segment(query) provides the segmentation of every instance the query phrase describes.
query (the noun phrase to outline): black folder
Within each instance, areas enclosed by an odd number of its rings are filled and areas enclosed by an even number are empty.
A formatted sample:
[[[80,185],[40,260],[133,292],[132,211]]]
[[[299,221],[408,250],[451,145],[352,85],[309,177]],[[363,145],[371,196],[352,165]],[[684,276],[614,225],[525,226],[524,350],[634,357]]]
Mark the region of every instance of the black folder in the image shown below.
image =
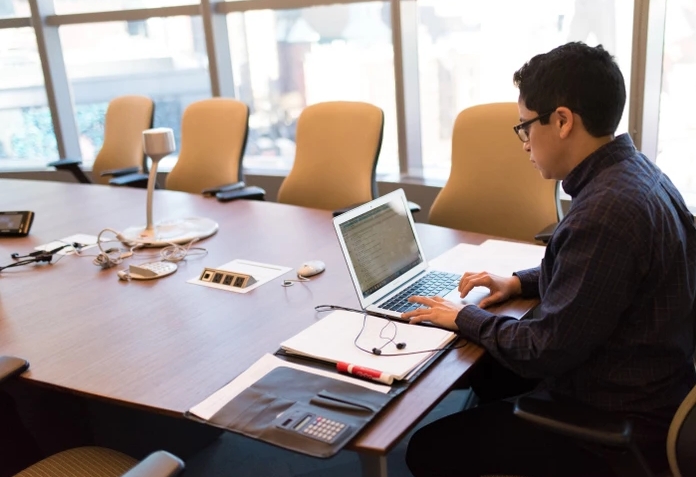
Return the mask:
[[[372,420],[383,410],[388,403],[406,389],[411,382],[444,352],[440,351],[434,356],[413,376],[407,381],[402,381],[390,386],[389,392],[383,393],[362,386],[284,366],[277,367],[261,378],[226,404],[205,423],[293,451],[316,457],[327,458],[336,454]],[[282,359],[329,370],[326,364],[313,359],[292,357],[280,351],[275,355]],[[201,421],[197,416],[187,412],[186,417]]]
[[[267,374],[228,403],[209,420],[210,424],[288,449],[317,457],[330,457],[344,447],[387,403],[393,396],[352,384],[286,367],[278,367]],[[328,422],[327,432],[319,432],[321,425],[316,426],[317,432],[306,432],[316,420]]]

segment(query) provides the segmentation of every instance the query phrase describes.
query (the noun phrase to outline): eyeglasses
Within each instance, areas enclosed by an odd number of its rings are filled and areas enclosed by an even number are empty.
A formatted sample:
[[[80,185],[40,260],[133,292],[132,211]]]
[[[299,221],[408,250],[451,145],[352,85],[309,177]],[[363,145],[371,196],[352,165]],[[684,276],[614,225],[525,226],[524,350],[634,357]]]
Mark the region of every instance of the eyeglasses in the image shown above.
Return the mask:
[[[529,127],[535,122],[551,115],[555,110],[554,110],[541,114],[533,118],[523,122],[513,127],[513,129],[519,138],[523,142],[529,142]]]

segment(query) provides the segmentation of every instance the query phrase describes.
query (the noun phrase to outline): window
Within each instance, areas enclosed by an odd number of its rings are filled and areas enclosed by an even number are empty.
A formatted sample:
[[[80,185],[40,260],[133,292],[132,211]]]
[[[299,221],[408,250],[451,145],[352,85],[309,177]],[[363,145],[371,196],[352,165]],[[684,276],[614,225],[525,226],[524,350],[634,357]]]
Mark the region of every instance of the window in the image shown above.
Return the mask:
[[[30,9],[28,4],[28,0],[0,0],[0,18],[26,17],[30,16]]]
[[[109,11],[114,11],[132,9],[150,8],[183,5],[198,4],[199,2],[195,0],[97,0],[54,0],[55,10],[56,14],[70,14]]]
[[[383,108],[385,116],[384,137],[377,169],[380,173],[398,173],[398,151],[393,51],[390,22],[390,11],[387,1],[343,5],[337,5],[278,11],[263,10],[228,14],[231,53],[237,96],[251,107],[249,142],[246,149],[245,168],[290,170],[294,157],[296,120],[304,107],[319,102],[337,100],[365,101]]]
[[[211,96],[207,59],[201,19],[197,17],[171,17],[167,18],[153,18],[137,23],[137,29],[132,22],[111,22],[60,26],[60,35],[68,77],[73,89],[82,155],[86,165],[91,164],[103,141],[103,117],[109,100],[120,95],[137,94],[152,97],[155,102],[155,127],[172,127],[178,146],[180,142],[180,123],[183,110],[191,102]],[[173,155],[163,165],[174,160]]]
[[[454,2],[446,0],[419,0],[419,48],[423,174],[427,177],[446,179],[449,173],[451,150],[451,133],[457,114],[466,107],[487,102],[517,101],[518,91],[512,83],[512,74],[534,55],[545,52],[568,41],[583,41],[591,45],[600,43],[616,57],[625,77],[627,90],[630,84],[633,13],[633,2],[608,0],[532,0],[525,2],[506,0],[482,2]],[[628,119],[625,113],[618,132],[628,131]]]
[[[57,146],[47,102],[40,61],[38,56],[35,36],[32,28],[0,29],[0,107],[0,167],[16,167],[29,169],[44,167],[47,161],[58,159]]]
[[[660,98],[657,163],[676,185],[693,211],[696,212],[696,119],[693,113],[696,109],[696,4],[691,0],[669,0],[667,4],[665,30],[663,65],[662,89]]]

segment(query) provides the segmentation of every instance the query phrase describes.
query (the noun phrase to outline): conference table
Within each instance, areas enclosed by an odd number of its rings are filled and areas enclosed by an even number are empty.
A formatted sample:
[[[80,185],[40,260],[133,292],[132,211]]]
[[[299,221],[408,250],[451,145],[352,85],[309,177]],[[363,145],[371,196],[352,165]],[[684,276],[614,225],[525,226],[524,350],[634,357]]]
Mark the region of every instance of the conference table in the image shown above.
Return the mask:
[[[155,190],[153,212],[154,222],[187,217],[206,217],[220,224],[216,234],[195,244],[208,252],[180,261],[177,273],[153,281],[119,281],[116,271],[151,258],[153,249],[140,251],[119,266],[103,270],[92,262],[97,249],[86,250],[80,255],[56,256],[52,264],[27,265],[0,271],[0,354],[20,356],[32,364],[22,380],[161,414],[178,417],[236,377],[266,353],[275,353],[280,343],[325,316],[313,309],[319,303],[358,308],[358,301],[333,229],[331,212],[263,201],[238,201],[223,203],[211,198],[175,191]],[[2,210],[32,210],[36,214],[29,237],[0,239],[0,265],[11,263],[10,253],[30,253],[34,247],[76,234],[96,235],[105,228],[117,230],[145,224],[146,190],[45,181],[0,179]],[[434,407],[485,352],[472,343],[446,352],[346,447],[360,455],[363,475],[387,475],[386,454],[426,413]],[[215,268],[236,258],[294,268],[285,275],[245,294],[187,284],[206,267]],[[460,243],[479,244],[490,237],[419,223],[416,229],[428,257],[434,257]],[[310,258],[325,261],[326,271],[308,282],[282,287],[283,278],[294,278],[294,270]],[[506,303],[498,309],[518,318],[531,312],[537,301],[518,299]]]

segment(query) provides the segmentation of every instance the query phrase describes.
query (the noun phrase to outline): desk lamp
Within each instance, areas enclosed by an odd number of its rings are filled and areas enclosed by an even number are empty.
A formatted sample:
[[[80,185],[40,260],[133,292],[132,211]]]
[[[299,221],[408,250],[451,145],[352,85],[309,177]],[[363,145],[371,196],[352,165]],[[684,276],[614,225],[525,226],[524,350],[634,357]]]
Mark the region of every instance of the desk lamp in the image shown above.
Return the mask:
[[[215,233],[218,228],[218,224],[210,219],[199,217],[191,217],[164,221],[156,224],[153,223],[153,198],[159,161],[176,150],[173,130],[169,128],[154,128],[143,131],[143,144],[144,152],[152,161],[148,179],[146,214],[147,223],[145,227],[140,226],[130,227],[123,231],[123,236],[130,241],[147,246],[156,247],[162,247],[174,243],[185,243],[197,238],[199,239],[207,237]]]

